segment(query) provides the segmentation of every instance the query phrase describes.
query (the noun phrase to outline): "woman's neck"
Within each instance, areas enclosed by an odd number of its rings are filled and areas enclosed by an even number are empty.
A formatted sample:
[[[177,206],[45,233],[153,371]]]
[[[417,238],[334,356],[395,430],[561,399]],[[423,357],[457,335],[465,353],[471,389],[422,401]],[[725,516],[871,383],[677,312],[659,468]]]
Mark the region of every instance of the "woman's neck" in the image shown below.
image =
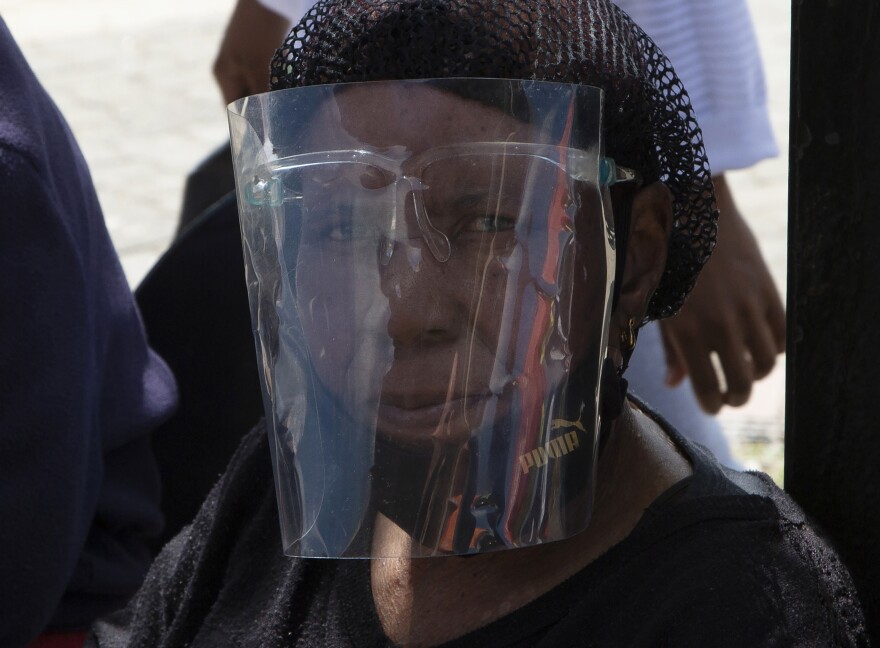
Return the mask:
[[[625,407],[625,411],[616,422],[600,458],[593,518],[584,532],[565,540],[524,549],[506,550],[464,558],[459,557],[378,559],[371,563],[372,591],[376,609],[386,635],[396,644],[403,646],[432,646],[473,631],[529,603],[581,570],[629,535],[641,518],[646,507],[671,486],[691,474],[690,465],[655,422],[633,407]],[[392,554],[409,545],[409,535],[380,514],[377,518],[373,546],[373,555]]]

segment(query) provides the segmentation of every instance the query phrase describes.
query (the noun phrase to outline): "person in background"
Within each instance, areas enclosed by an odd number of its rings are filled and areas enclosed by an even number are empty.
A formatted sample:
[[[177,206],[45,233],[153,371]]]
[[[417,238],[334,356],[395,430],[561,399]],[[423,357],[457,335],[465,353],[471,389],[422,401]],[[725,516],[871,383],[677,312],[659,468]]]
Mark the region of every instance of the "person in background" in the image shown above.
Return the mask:
[[[722,406],[741,406],[747,402],[754,382],[768,375],[785,346],[785,311],[754,236],[737,207],[725,172],[748,167],[777,153],[767,111],[763,71],[755,37],[745,0],[706,3],[701,0],[617,0],[617,4],[643,28],[672,62],[689,93],[703,131],[720,211],[718,247],[679,315],[644,327],[638,352],[633,357],[629,376],[631,388],[659,411],[686,436],[709,448],[724,465],[740,467],[715,416]],[[314,5],[313,0],[239,0],[229,21],[214,64],[214,74],[225,102],[267,90],[269,61],[282,35]],[[723,376],[722,384],[712,362],[716,353]]]
[[[4,22],[0,19],[0,285],[0,590],[0,645],[7,647],[71,648],[82,644],[86,630],[96,618],[124,605],[140,584],[151,562],[144,540],[161,529],[157,473],[150,446],[150,433],[173,412],[177,397],[175,381],[165,364],[148,346],[137,309],[107,231],[87,165],[66,122],[29,67]]]
[[[656,329],[645,328],[639,351],[633,359],[632,389],[659,408],[677,426],[695,440],[710,448],[724,464],[729,455],[718,422],[696,411],[688,382],[704,412],[715,413],[724,405],[737,406],[747,403],[754,382],[768,375],[785,346],[785,314],[781,300],[754,236],[738,208],[725,174],[778,154],[769,120],[764,74],[754,31],[745,0],[726,0],[708,3],[697,0],[616,0],[616,4],[629,14],[671,60],[687,90],[704,136],[720,213],[718,243],[692,294],[676,316],[663,321]],[[726,385],[723,390],[709,356],[717,353]],[[665,363],[658,344],[651,344],[647,336],[655,336],[662,335]]]

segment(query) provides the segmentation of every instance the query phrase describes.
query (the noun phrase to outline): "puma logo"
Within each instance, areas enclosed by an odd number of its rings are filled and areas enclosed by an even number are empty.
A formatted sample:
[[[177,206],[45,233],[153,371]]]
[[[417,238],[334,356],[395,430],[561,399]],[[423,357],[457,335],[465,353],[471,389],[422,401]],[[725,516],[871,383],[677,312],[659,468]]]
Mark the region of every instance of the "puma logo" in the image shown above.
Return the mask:
[[[519,463],[523,474],[527,475],[532,468],[538,468],[547,464],[550,459],[557,459],[570,453],[580,447],[580,442],[577,431],[587,432],[580,421],[570,421],[562,419],[554,419],[551,423],[551,430],[568,429],[569,431],[549,441],[545,446],[536,448],[520,456]]]

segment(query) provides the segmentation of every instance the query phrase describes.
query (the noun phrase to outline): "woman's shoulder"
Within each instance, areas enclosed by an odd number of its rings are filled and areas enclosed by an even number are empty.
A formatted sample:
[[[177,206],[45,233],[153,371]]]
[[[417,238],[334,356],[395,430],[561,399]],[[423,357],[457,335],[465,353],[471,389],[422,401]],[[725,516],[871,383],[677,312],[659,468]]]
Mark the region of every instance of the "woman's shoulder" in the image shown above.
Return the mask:
[[[200,560],[220,560],[224,549],[229,552],[240,539],[256,528],[270,527],[277,532],[277,511],[265,420],[261,420],[242,440],[219,480],[210,491],[193,521],[173,540],[163,550],[157,563],[178,569],[191,567],[190,563]],[[276,534],[275,541],[280,545]]]
[[[184,645],[204,630],[203,626],[215,606],[228,607],[230,600],[243,605],[260,580],[278,572],[272,563],[285,562],[278,531],[277,506],[265,422],[261,422],[244,437],[222,476],[210,492],[193,521],[165,546],[153,564],[140,591],[126,609],[96,624],[87,646],[118,646]]]
[[[785,645],[862,645],[866,641],[863,616],[850,575],[827,539],[822,537],[796,502],[764,473],[735,471],[720,465],[708,451],[682,437],[659,416],[652,416],[692,465],[692,477],[653,503],[632,535],[620,547],[620,556],[609,552],[608,586],[644,609],[647,618],[678,638],[674,645],[692,645],[680,634],[697,630],[722,642],[715,645],[756,645],[772,636],[789,641]],[[666,617],[680,619],[672,626],[663,621]],[[634,581],[641,581],[638,588],[632,587]]]

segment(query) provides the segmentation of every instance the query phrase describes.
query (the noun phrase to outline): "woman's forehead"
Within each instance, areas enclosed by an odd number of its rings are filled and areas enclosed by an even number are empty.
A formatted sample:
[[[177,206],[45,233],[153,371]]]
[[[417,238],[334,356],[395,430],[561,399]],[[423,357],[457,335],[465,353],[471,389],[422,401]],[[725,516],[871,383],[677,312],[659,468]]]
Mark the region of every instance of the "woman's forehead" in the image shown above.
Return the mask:
[[[401,84],[390,82],[342,88],[320,106],[309,130],[307,145],[310,150],[326,150],[368,147],[383,150],[395,147],[403,147],[413,155],[437,146],[468,142],[517,141],[534,141],[537,129],[497,109],[480,102],[423,84]]]

